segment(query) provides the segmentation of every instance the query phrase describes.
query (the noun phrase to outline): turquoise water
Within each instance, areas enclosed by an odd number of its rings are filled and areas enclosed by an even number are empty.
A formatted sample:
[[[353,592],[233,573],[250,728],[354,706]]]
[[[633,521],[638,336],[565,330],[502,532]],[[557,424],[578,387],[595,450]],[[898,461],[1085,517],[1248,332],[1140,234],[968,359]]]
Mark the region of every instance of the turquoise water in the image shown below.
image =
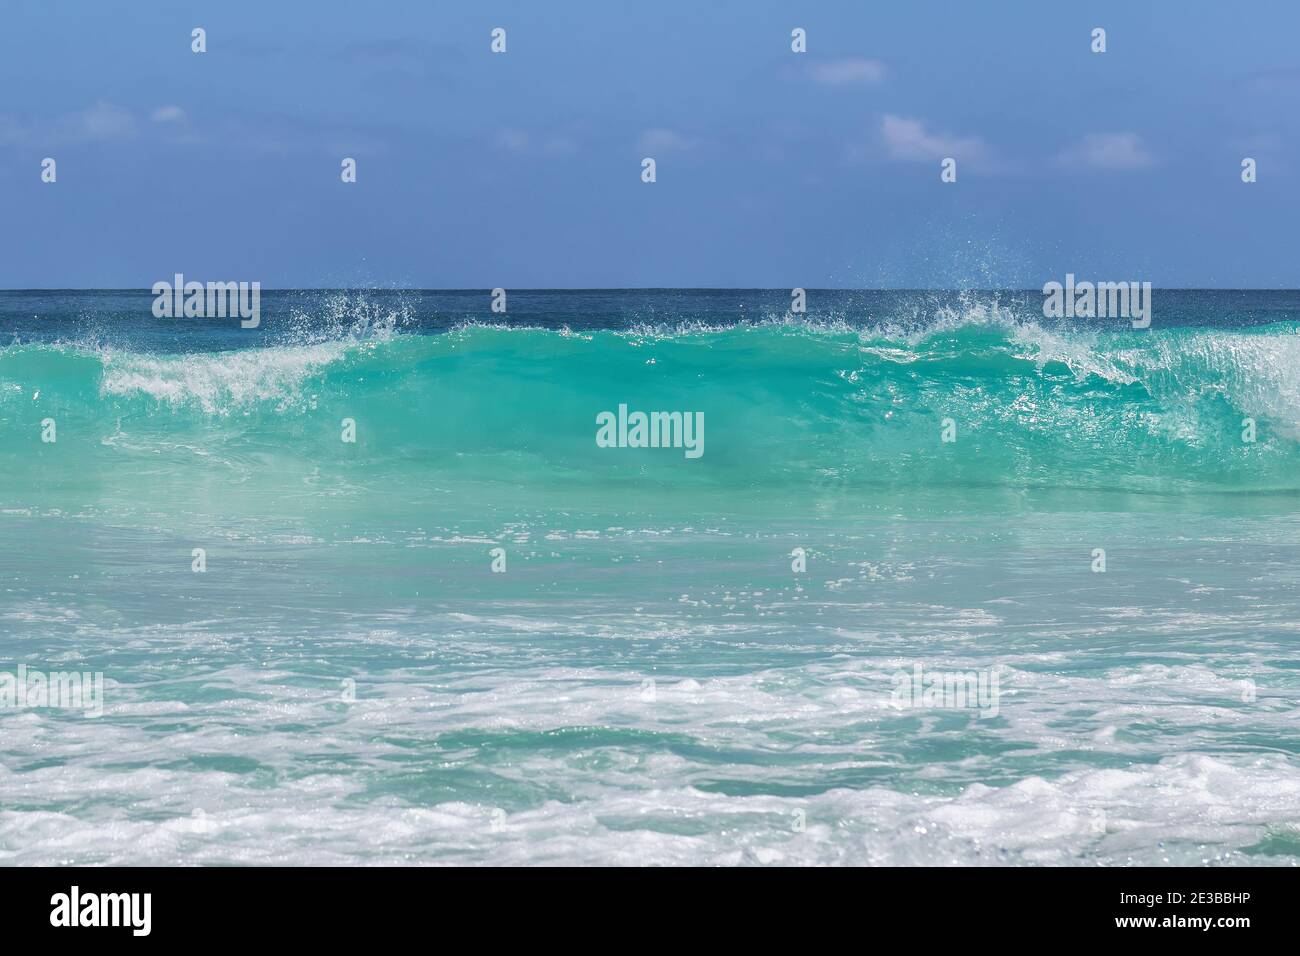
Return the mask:
[[[811,293],[809,316],[789,316],[787,292],[512,293],[506,317],[490,314],[488,293],[267,293],[261,329],[212,320],[154,320],[141,293],[0,293],[0,670],[103,672],[103,715],[39,706],[0,708],[0,858],[7,862],[966,863],[1296,863],[1300,858],[1300,590],[1300,296],[1294,293],[1157,293],[1154,327],[1046,323],[1034,293]],[[619,408],[704,413],[705,449],[597,447],[596,415]],[[897,675],[925,672],[997,675],[996,706],[897,703]]]

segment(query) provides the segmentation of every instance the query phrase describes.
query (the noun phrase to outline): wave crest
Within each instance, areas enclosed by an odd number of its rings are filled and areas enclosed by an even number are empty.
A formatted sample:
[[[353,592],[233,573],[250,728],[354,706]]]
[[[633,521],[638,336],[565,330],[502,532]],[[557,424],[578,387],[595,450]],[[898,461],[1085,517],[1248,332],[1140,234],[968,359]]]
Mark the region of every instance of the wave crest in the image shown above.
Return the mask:
[[[12,346],[0,352],[0,402],[17,428],[39,411],[54,410],[93,431],[114,426],[169,435],[238,417],[241,430],[226,437],[320,454],[310,442],[337,443],[337,421],[349,416],[361,423],[363,454],[377,460],[417,459],[430,469],[499,470],[503,461],[525,462],[539,474],[732,484],[802,482],[818,487],[873,484],[1079,485],[1163,490],[1191,485],[1285,490],[1300,488],[1300,337],[1291,329],[1263,327],[1237,331],[1174,329],[1103,333],[1042,327],[989,310],[919,330],[845,328],[788,322],[748,323],[722,329],[580,331],[467,324],[441,335],[406,334],[394,323],[351,325],[341,338],[224,352],[164,355],[62,346]],[[708,421],[708,452],[685,469],[680,457],[635,448],[612,453],[594,446],[595,416],[624,402],[634,409],[703,411]],[[1246,419],[1254,419],[1257,441],[1243,441]],[[943,424],[955,424],[956,442],[941,441]]]

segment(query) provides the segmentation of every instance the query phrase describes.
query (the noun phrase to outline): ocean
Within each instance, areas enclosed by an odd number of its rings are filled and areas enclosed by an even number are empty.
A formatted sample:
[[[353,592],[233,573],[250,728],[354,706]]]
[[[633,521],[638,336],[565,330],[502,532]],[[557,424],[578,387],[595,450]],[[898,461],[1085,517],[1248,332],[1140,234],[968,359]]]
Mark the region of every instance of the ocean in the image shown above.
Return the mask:
[[[257,329],[229,319],[155,319],[148,291],[0,291],[0,862],[11,864],[1300,864],[1300,292],[1156,290],[1150,329],[1111,319],[1045,320],[1040,292],[808,291],[807,314],[790,314],[790,290],[509,291],[505,313],[493,313],[490,291],[263,291]],[[700,421],[697,457],[678,441],[598,443],[598,416],[641,411]],[[102,675],[102,700],[54,706],[55,674]]]

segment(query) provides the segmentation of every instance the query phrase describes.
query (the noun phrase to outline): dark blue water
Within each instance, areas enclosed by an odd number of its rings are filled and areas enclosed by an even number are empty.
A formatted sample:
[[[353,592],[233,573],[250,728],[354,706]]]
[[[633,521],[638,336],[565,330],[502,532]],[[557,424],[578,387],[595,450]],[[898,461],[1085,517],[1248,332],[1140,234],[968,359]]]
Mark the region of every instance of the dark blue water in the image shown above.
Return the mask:
[[[727,289],[723,290],[507,290],[506,313],[493,313],[491,290],[267,290],[261,294],[261,326],[246,330],[234,319],[158,319],[150,312],[154,298],[147,290],[0,290],[0,333],[7,341],[92,341],[136,350],[170,352],[223,350],[340,335],[391,322],[407,333],[438,333],[472,322],[584,330],[699,324],[719,327],[791,317],[791,290]],[[862,329],[882,324],[916,329],[981,308],[1049,327],[1074,325],[1102,332],[1124,330],[1126,322],[1106,319],[1054,321],[1043,318],[1043,294],[1036,290],[960,292],[912,290],[812,290],[807,290],[807,312],[799,318],[815,323],[841,323]],[[1300,321],[1300,290],[1154,290],[1153,325],[1157,327],[1237,328]]]

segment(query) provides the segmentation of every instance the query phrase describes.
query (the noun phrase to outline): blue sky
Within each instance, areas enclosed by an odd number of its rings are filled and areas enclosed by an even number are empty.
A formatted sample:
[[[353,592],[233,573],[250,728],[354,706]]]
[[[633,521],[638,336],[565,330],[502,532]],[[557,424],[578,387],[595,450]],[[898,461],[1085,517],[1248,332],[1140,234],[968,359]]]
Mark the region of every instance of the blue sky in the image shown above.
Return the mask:
[[[1300,4],[1289,2],[954,3],[766,2],[759,0],[658,0],[652,3],[426,0],[343,3],[6,0],[0,11],[0,287],[144,287],[181,271],[194,280],[259,280],[267,287],[360,285],[434,287],[1037,287],[1068,272],[1105,281],[1148,280],[1159,286],[1300,287],[1296,234],[1300,213]],[[940,183],[939,161],[957,158],[958,182]],[[358,183],[340,182],[342,157],[357,158]],[[1257,159],[1259,182],[1240,182],[1242,157]],[[190,30],[205,27],[209,52],[191,53]],[[57,159],[58,183],[40,182],[41,159]],[[808,53],[790,52],[792,28],[807,29]],[[507,53],[491,54],[489,32],[507,29]],[[642,157],[656,158],[658,182],[640,182]],[[1090,30],[1107,29],[1107,53],[1090,52]]]

